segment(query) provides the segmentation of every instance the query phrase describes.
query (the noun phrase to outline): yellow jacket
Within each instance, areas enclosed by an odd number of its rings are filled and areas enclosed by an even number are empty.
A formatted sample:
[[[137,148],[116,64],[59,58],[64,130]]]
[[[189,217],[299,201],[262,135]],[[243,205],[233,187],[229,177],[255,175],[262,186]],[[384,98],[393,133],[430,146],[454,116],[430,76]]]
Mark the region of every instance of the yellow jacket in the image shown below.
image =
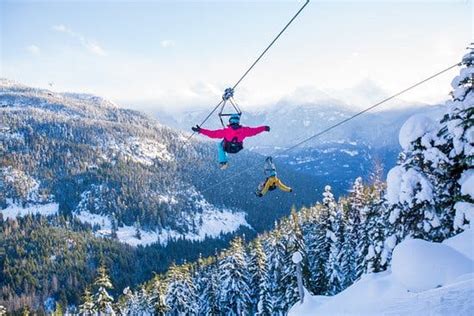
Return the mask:
[[[272,190],[278,187],[281,190],[286,192],[290,192],[293,190],[292,189],[281,182],[280,179],[275,176],[271,176],[266,179],[266,180],[263,188],[261,192],[261,195],[265,195],[269,190]]]

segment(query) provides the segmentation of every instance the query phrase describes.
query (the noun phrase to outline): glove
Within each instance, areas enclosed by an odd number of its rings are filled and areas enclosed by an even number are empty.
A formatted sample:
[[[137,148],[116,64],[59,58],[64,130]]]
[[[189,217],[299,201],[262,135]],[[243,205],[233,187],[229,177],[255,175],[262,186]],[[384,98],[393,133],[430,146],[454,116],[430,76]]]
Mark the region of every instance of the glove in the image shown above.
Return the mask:
[[[270,126],[265,126],[265,131],[269,132],[270,130]]]
[[[194,132],[199,133],[200,133],[201,127],[200,129],[199,125],[195,125],[197,126],[191,128]]]

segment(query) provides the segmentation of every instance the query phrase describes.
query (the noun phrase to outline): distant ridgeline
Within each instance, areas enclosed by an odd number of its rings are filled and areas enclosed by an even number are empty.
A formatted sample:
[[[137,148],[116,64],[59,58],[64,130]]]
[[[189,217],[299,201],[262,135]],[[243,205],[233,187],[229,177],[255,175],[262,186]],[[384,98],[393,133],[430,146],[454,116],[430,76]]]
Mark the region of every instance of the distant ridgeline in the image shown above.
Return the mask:
[[[322,201],[309,208],[293,209],[290,216],[279,221],[271,231],[260,235],[248,244],[239,237],[235,238],[227,249],[212,257],[202,258],[193,263],[172,266],[165,274],[156,276],[134,290],[127,288],[115,302],[111,296],[97,295],[105,290],[99,281],[108,275],[103,269],[99,269],[99,276],[91,287],[92,291],[86,291],[79,309],[82,313],[106,312],[114,310],[122,314],[165,315],[285,315],[291,306],[299,300],[296,267],[291,257],[297,251],[302,254],[304,286],[314,295],[333,295],[346,288],[365,273],[384,271],[389,267],[393,248],[407,237],[436,241],[441,241],[469,228],[474,219],[474,50],[464,57],[461,72],[453,81],[452,100],[447,102],[445,115],[439,122],[419,114],[407,120],[400,130],[399,140],[402,148],[397,165],[389,171],[387,184],[382,181],[380,170],[376,170],[369,184],[364,185],[361,179],[356,179],[349,195],[336,200],[329,186],[325,188]]]
[[[61,94],[25,86],[0,78],[0,222],[3,218],[0,240],[0,262],[5,269],[0,272],[1,304],[17,308],[26,304],[36,309],[41,307],[46,299],[60,299],[64,302],[79,303],[79,294],[91,279],[96,266],[103,260],[111,270],[114,282],[120,291],[120,286],[135,284],[151,277],[153,271],[164,271],[171,263],[197,259],[200,253],[207,256],[226,246],[233,235],[245,233],[248,238],[271,227],[276,219],[288,214],[292,205],[310,204],[315,199],[316,189],[322,186],[311,176],[302,176],[290,166],[280,166],[280,172],[299,193],[293,196],[276,193],[269,199],[262,200],[253,196],[254,189],[262,179],[264,173],[258,167],[263,161],[263,157],[253,153],[241,152],[237,159],[232,159],[229,172],[251,165],[257,166],[255,172],[244,174],[230,184],[203,191],[222,180],[225,175],[215,164],[215,144],[207,142],[186,141],[185,135],[170,128],[165,127],[137,112],[119,108],[109,101],[90,95],[66,93]],[[87,248],[76,248],[63,242],[69,238],[72,244],[82,245],[81,240],[86,242]],[[104,252],[114,258],[128,258],[127,261],[106,259]],[[126,245],[147,247],[131,248]]]

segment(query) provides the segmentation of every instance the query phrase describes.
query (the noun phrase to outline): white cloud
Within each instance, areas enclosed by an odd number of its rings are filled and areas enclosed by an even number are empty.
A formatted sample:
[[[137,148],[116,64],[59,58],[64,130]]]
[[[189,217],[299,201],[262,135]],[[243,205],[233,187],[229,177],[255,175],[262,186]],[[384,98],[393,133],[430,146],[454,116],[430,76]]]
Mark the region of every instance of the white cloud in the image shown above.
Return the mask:
[[[87,49],[90,52],[96,55],[101,56],[106,56],[107,54],[106,52],[101,46],[98,42],[88,39],[84,36],[81,34],[74,31],[66,26],[62,24],[58,24],[60,25],[55,25],[51,28],[55,31],[59,32],[64,33],[75,39],[79,41],[81,45]]]
[[[160,43],[163,48],[167,48],[174,47],[175,45],[175,41],[171,40],[162,40]]]
[[[40,53],[40,48],[36,45],[33,44],[28,46],[27,45],[26,49],[28,52],[34,55],[39,55]]]
[[[60,32],[69,33],[69,34],[73,32],[68,28],[65,26],[61,24],[59,25],[55,25],[51,28],[54,30]]]

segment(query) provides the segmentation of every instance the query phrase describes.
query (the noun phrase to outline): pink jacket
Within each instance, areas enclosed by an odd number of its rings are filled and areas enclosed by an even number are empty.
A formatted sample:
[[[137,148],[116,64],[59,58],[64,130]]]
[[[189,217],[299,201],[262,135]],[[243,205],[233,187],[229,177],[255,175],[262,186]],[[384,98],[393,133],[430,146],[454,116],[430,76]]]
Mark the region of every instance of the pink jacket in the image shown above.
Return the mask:
[[[241,128],[235,129],[228,127],[222,129],[214,130],[210,130],[202,128],[200,129],[200,133],[209,137],[210,138],[222,138],[228,141],[232,141],[236,136],[238,142],[242,142],[246,137],[254,136],[266,130],[266,126],[252,127],[246,127],[242,126]]]

